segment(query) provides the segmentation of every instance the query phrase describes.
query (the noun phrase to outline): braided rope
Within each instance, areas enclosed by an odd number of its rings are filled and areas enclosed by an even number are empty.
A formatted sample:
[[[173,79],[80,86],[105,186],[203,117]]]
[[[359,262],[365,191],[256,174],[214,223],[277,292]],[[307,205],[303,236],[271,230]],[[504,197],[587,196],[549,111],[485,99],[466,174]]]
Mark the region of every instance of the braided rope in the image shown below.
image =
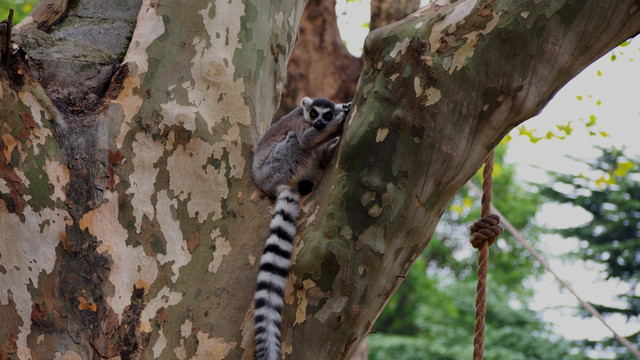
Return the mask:
[[[471,245],[479,250],[478,261],[478,276],[476,306],[476,319],[474,339],[474,347],[473,360],[482,360],[484,352],[484,335],[486,308],[486,297],[489,251],[489,246],[495,242],[495,238],[502,233],[502,229],[499,224],[500,218],[496,215],[491,215],[492,181],[494,151],[492,150],[488,155],[485,161],[485,166],[483,172],[483,189],[481,215],[481,219],[473,224],[470,229],[471,235]]]

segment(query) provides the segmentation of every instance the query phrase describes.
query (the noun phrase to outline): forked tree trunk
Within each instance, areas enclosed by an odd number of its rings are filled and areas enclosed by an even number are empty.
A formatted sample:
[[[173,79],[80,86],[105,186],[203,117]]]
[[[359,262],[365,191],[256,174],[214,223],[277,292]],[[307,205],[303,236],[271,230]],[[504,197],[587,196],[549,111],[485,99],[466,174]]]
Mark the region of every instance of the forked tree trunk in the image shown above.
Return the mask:
[[[199,1],[183,2],[144,0],[124,59],[101,41],[117,39],[123,28],[132,24],[125,15],[68,17],[57,26],[70,26],[52,38],[42,34],[17,34],[28,46],[29,59],[19,48],[13,48],[0,77],[0,319],[0,357],[25,359],[82,358],[252,359],[252,292],[268,223],[270,201],[258,192],[250,179],[250,164],[255,144],[275,113],[304,2],[236,1]],[[344,359],[353,354],[414,259],[426,245],[449,200],[480,166],[488,151],[512,128],[539,111],[559,88],[593,60],[640,30],[638,1],[546,1],[530,2],[461,0],[449,6],[440,1],[403,20],[372,32],[365,43],[363,68],[348,125],[335,161],[316,190],[302,201],[303,210],[284,311],[284,348],[287,359]],[[93,41],[70,41],[76,30],[106,25]],[[69,15],[116,4],[88,0],[76,2]],[[57,75],[69,85],[52,84],[58,64],[83,66]],[[108,79],[101,88],[96,78]]]

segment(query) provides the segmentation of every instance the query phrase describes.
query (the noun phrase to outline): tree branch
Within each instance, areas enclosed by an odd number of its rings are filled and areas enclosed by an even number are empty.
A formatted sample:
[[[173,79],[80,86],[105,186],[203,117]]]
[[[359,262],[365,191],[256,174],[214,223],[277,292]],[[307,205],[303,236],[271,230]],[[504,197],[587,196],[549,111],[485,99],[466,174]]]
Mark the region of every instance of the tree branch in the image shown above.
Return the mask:
[[[294,344],[302,341],[314,331],[314,343],[337,344],[316,358],[338,358],[351,354],[366,335],[377,316],[407,270],[428,242],[442,213],[453,196],[479,168],[487,154],[509,130],[538,112],[561,86],[594,60],[640,30],[640,14],[637,1],[620,1],[614,6],[596,0],[580,2],[542,1],[533,7],[507,1],[494,1],[480,6],[474,1],[459,1],[447,6],[433,4],[402,20],[374,31],[367,38],[364,51],[365,63],[357,89],[351,118],[344,136],[336,166],[321,185],[330,194],[328,202],[314,215],[317,222],[302,233],[303,248],[297,256],[295,289],[303,289],[310,280],[320,289],[312,307],[307,307],[307,320],[293,331]],[[329,326],[332,331],[320,333],[313,329]]]
[[[47,32],[55,25],[61,21],[66,17],[68,9],[68,0],[40,0],[35,6],[29,15],[15,27],[17,33],[30,29],[36,28],[42,31]]]

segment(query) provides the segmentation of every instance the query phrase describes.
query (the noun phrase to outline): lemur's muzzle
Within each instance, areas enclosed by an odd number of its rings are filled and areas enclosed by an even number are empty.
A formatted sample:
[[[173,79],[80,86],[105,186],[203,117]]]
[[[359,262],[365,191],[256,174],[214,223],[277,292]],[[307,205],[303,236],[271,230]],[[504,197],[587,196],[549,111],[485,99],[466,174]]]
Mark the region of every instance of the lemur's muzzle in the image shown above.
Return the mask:
[[[315,120],[313,123],[313,127],[319,130],[323,130],[326,125],[327,124],[323,121],[321,120]]]

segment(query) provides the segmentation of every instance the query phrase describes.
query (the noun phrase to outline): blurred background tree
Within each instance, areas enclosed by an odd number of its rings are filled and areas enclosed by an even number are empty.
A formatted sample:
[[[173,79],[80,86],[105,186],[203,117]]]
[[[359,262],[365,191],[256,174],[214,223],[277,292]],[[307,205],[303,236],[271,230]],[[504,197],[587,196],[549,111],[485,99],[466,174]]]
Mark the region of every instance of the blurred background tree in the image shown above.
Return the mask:
[[[600,148],[602,154],[597,159],[583,162],[591,169],[586,175],[574,176],[551,171],[551,183],[540,187],[540,191],[548,200],[563,204],[569,204],[582,208],[591,215],[591,220],[579,226],[557,229],[556,232],[564,237],[575,237],[581,240],[580,246],[571,254],[576,258],[597,263],[604,267],[607,280],[613,279],[626,284],[628,290],[618,298],[620,306],[608,306],[593,304],[603,315],[619,314],[629,319],[640,315],[640,267],[640,159],[633,159],[625,155],[624,149]],[[616,359],[623,360],[635,359],[633,355],[619,345],[612,337],[603,342],[584,342],[587,346],[596,349],[605,348],[616,353]],[[627,338],[631,343],[640,344],[640,332],[636,332]]]

